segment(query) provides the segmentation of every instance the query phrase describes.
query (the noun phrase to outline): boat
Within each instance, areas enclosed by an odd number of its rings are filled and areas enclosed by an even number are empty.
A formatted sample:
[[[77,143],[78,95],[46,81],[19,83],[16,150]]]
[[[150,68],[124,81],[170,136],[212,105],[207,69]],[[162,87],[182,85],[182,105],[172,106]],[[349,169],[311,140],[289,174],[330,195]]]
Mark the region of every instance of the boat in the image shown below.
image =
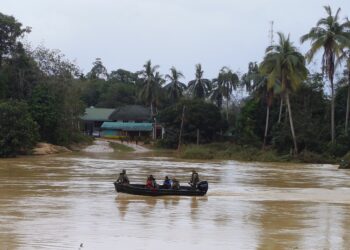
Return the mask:
[[[182,186],[181,185],[179,189],[169,189],[163,188],[162,184],[161,186],[160,184],[158,188],[149,188],[147,187],[143,184],[125,184],[114,182],[115,190],[120,193],[124,193],[136,195],[153,196],[163,196],[167,195],[172,196],[203,196],[207,193],[208,187],[208,182],[206,181],[202,181],[198,183],[197,188],[194,188],[190,186]]]

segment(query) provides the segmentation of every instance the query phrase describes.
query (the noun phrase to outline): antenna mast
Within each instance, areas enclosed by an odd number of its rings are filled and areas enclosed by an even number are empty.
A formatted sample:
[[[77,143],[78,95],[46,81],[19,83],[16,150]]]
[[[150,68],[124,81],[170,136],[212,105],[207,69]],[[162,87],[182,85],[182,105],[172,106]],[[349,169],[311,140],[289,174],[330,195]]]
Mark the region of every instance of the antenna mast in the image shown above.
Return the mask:
[[[271,21],[270,24],[269,37],[269,41],[271,47],[274,43],[274,31],[273,27],[274,25],[274,21]]]

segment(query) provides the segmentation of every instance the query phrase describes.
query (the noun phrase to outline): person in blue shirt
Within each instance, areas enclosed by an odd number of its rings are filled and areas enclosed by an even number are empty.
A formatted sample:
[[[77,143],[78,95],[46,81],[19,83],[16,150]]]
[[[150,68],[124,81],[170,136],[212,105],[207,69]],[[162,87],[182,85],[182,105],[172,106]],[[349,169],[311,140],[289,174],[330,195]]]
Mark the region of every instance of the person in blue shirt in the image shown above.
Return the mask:
[[[171,187],[171,180],[167,177],[169,176],[166,176],[164,181],[163,184],[163,188],[168,189],[172,188]]]

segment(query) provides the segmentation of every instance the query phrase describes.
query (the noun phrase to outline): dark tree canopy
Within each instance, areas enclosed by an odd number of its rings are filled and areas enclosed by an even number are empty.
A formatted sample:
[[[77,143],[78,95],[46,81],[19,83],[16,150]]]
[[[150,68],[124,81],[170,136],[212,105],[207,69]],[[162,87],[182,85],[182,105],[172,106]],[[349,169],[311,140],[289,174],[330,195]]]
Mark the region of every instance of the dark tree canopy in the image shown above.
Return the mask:
[[[31,150],[36,143],[38,139],[38,128],[37,123],[33,120],[29,111],[29,107],[25,102],[13,101],[0,102],[0,157],[14,156],[20,153],[25,153]]]
[[[6,57],[10,55],[12,51],[14,51],[18,43],[18,38],[20,38],[24,33],[29,32],[30,32],[30,28],[22,28],[22,24],[15,19],[15,18],[11,16],[5,15],[0,12],[0,68],[4,57]]]
[[[163,123],[166,129],[165,134],[165,144],[171,147],[175,147],[178,142],[179,133],[182,116],[183,106],[185,106],[185,111],[183,133],[183,137],[184,143],[195,143],[197,139],[197,130],[199,130],[201,143],[207,143],[213,141],[220,134],[221,130],[226,128],[226,124],[222,117],[218,108],[214,105],[210,103],[207,103],[201,100],[183,100],[176,104],[163,110],[158,116],[159,122]]]

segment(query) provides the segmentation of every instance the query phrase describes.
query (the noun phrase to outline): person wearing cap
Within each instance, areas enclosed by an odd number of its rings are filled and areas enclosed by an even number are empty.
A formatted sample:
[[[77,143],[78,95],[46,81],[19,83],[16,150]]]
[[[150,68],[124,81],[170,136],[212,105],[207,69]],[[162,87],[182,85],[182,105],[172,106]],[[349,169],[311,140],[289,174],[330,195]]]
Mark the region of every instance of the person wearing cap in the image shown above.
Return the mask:
[[[171,180],[167,177],[169,176],[165,176],[165,179],[163,183],[163,188],[166,189],[170,189],[171,187]]]
[[[117,183],[125,184],[129,184],[129,180],[127,174],[126,176],[126,171],[124,168],[121,173],[120,172],[119,176],[117,180]]]
[[[192,174],[191,179],[189,183],[193,188],[196,188],[198,183],[199,183],[199,177],[198,173],[194,170],[192,170]]]

